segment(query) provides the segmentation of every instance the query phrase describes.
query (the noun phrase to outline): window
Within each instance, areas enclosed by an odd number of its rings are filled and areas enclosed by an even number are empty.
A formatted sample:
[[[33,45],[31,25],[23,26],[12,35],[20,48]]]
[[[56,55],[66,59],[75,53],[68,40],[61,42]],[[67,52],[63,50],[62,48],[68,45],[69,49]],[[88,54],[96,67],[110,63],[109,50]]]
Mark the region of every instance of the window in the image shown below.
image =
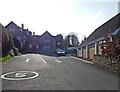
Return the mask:
[[[21,36],[17,36],[17,40],[21,40]]]
[[[9,31],[14,31],[16,29],[14,28],[9,28]]]
[[[44,50],[50,50],[50,46],[44,46]]]
[[[29,34],[29,32],[27,32],[27,37]]]
[[[16,29],[14,28],[11,30],[14,31]]]
[[[99,44],[102,44],[102,41],[99,41]]]
[[[60,42],[57,42],[57,45],[60,45]]]
[[[9,30],[10,31],[12,31],[10,27]]]
[[[32,44],[30,44],[29,47],[32,48]]]
[[[50,42],[50,40],[49,39],[45,39],[44,43],[45,42],[47,44],[51,43]]]
[[[38,43],[36,47],[38,49],[39,48]]]
[[[105,39],[103,42],[104,43],[106,43]]]

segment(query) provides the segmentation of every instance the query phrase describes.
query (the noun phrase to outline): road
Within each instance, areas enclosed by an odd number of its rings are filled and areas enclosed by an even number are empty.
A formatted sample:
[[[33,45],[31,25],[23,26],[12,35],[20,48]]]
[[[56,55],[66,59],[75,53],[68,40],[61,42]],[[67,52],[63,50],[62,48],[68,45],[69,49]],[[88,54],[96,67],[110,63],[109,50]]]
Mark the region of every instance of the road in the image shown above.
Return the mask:
[[[27,54],[25,55],[17,56],[13,59],[8,62],[2,64],[2,74],[19,71],[31,71],[35,72],[39,74],[37,77],[31,79],[21,80],[10,80],[2,79],[2,90],[118,90],[118,77],[117,73],[110,72],[103,69],[95,66],[91,64],[83,62],[83,61],[74,57],[68,56],[55,57],[42,55],[38,54]]]

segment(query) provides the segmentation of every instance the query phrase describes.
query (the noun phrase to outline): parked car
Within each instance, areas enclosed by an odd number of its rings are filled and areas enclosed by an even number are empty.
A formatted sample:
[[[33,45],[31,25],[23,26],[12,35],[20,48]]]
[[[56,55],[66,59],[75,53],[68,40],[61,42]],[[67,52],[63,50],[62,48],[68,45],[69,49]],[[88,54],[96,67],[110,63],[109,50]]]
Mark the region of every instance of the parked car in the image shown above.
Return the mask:
[[[75,47],[68,47],[66,51],[67,54],[76,55],[77,55],[78,49]]]
[[[62,49],[57,49],[56,52],[56,54],[60,56],[63,55],[63,57],[66,53],[66,51]]]

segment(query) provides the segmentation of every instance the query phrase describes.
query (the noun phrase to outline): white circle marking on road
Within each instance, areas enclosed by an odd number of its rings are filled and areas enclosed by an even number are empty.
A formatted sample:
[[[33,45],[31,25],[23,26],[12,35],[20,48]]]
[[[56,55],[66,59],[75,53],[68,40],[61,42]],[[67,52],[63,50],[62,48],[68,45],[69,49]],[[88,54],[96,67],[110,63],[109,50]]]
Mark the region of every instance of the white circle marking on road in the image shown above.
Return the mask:
[[[1,77],[2,79],[11,80],[23,80],[32,79],[38,77],[40,75],[36,72],[28,71],[19,71],[15,72],[10,72],[2,75]],[[4,77],[7,75],[17,73],[17,72],[21,73],[19,72],[31,73],[36,74],[34,76],[25,78],[10,78]]]

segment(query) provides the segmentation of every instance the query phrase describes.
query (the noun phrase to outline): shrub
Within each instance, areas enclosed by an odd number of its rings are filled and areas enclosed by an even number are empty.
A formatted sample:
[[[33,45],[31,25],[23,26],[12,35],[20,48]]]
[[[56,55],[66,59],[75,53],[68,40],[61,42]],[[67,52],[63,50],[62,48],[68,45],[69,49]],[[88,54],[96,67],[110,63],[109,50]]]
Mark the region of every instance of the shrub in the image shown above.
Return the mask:
[[[9,51],[13,48],[13,44],[14,46],[12,35],[6,30],[8,29],[5,29],[2,25],[2,56],[3,56],[7,55]]]

